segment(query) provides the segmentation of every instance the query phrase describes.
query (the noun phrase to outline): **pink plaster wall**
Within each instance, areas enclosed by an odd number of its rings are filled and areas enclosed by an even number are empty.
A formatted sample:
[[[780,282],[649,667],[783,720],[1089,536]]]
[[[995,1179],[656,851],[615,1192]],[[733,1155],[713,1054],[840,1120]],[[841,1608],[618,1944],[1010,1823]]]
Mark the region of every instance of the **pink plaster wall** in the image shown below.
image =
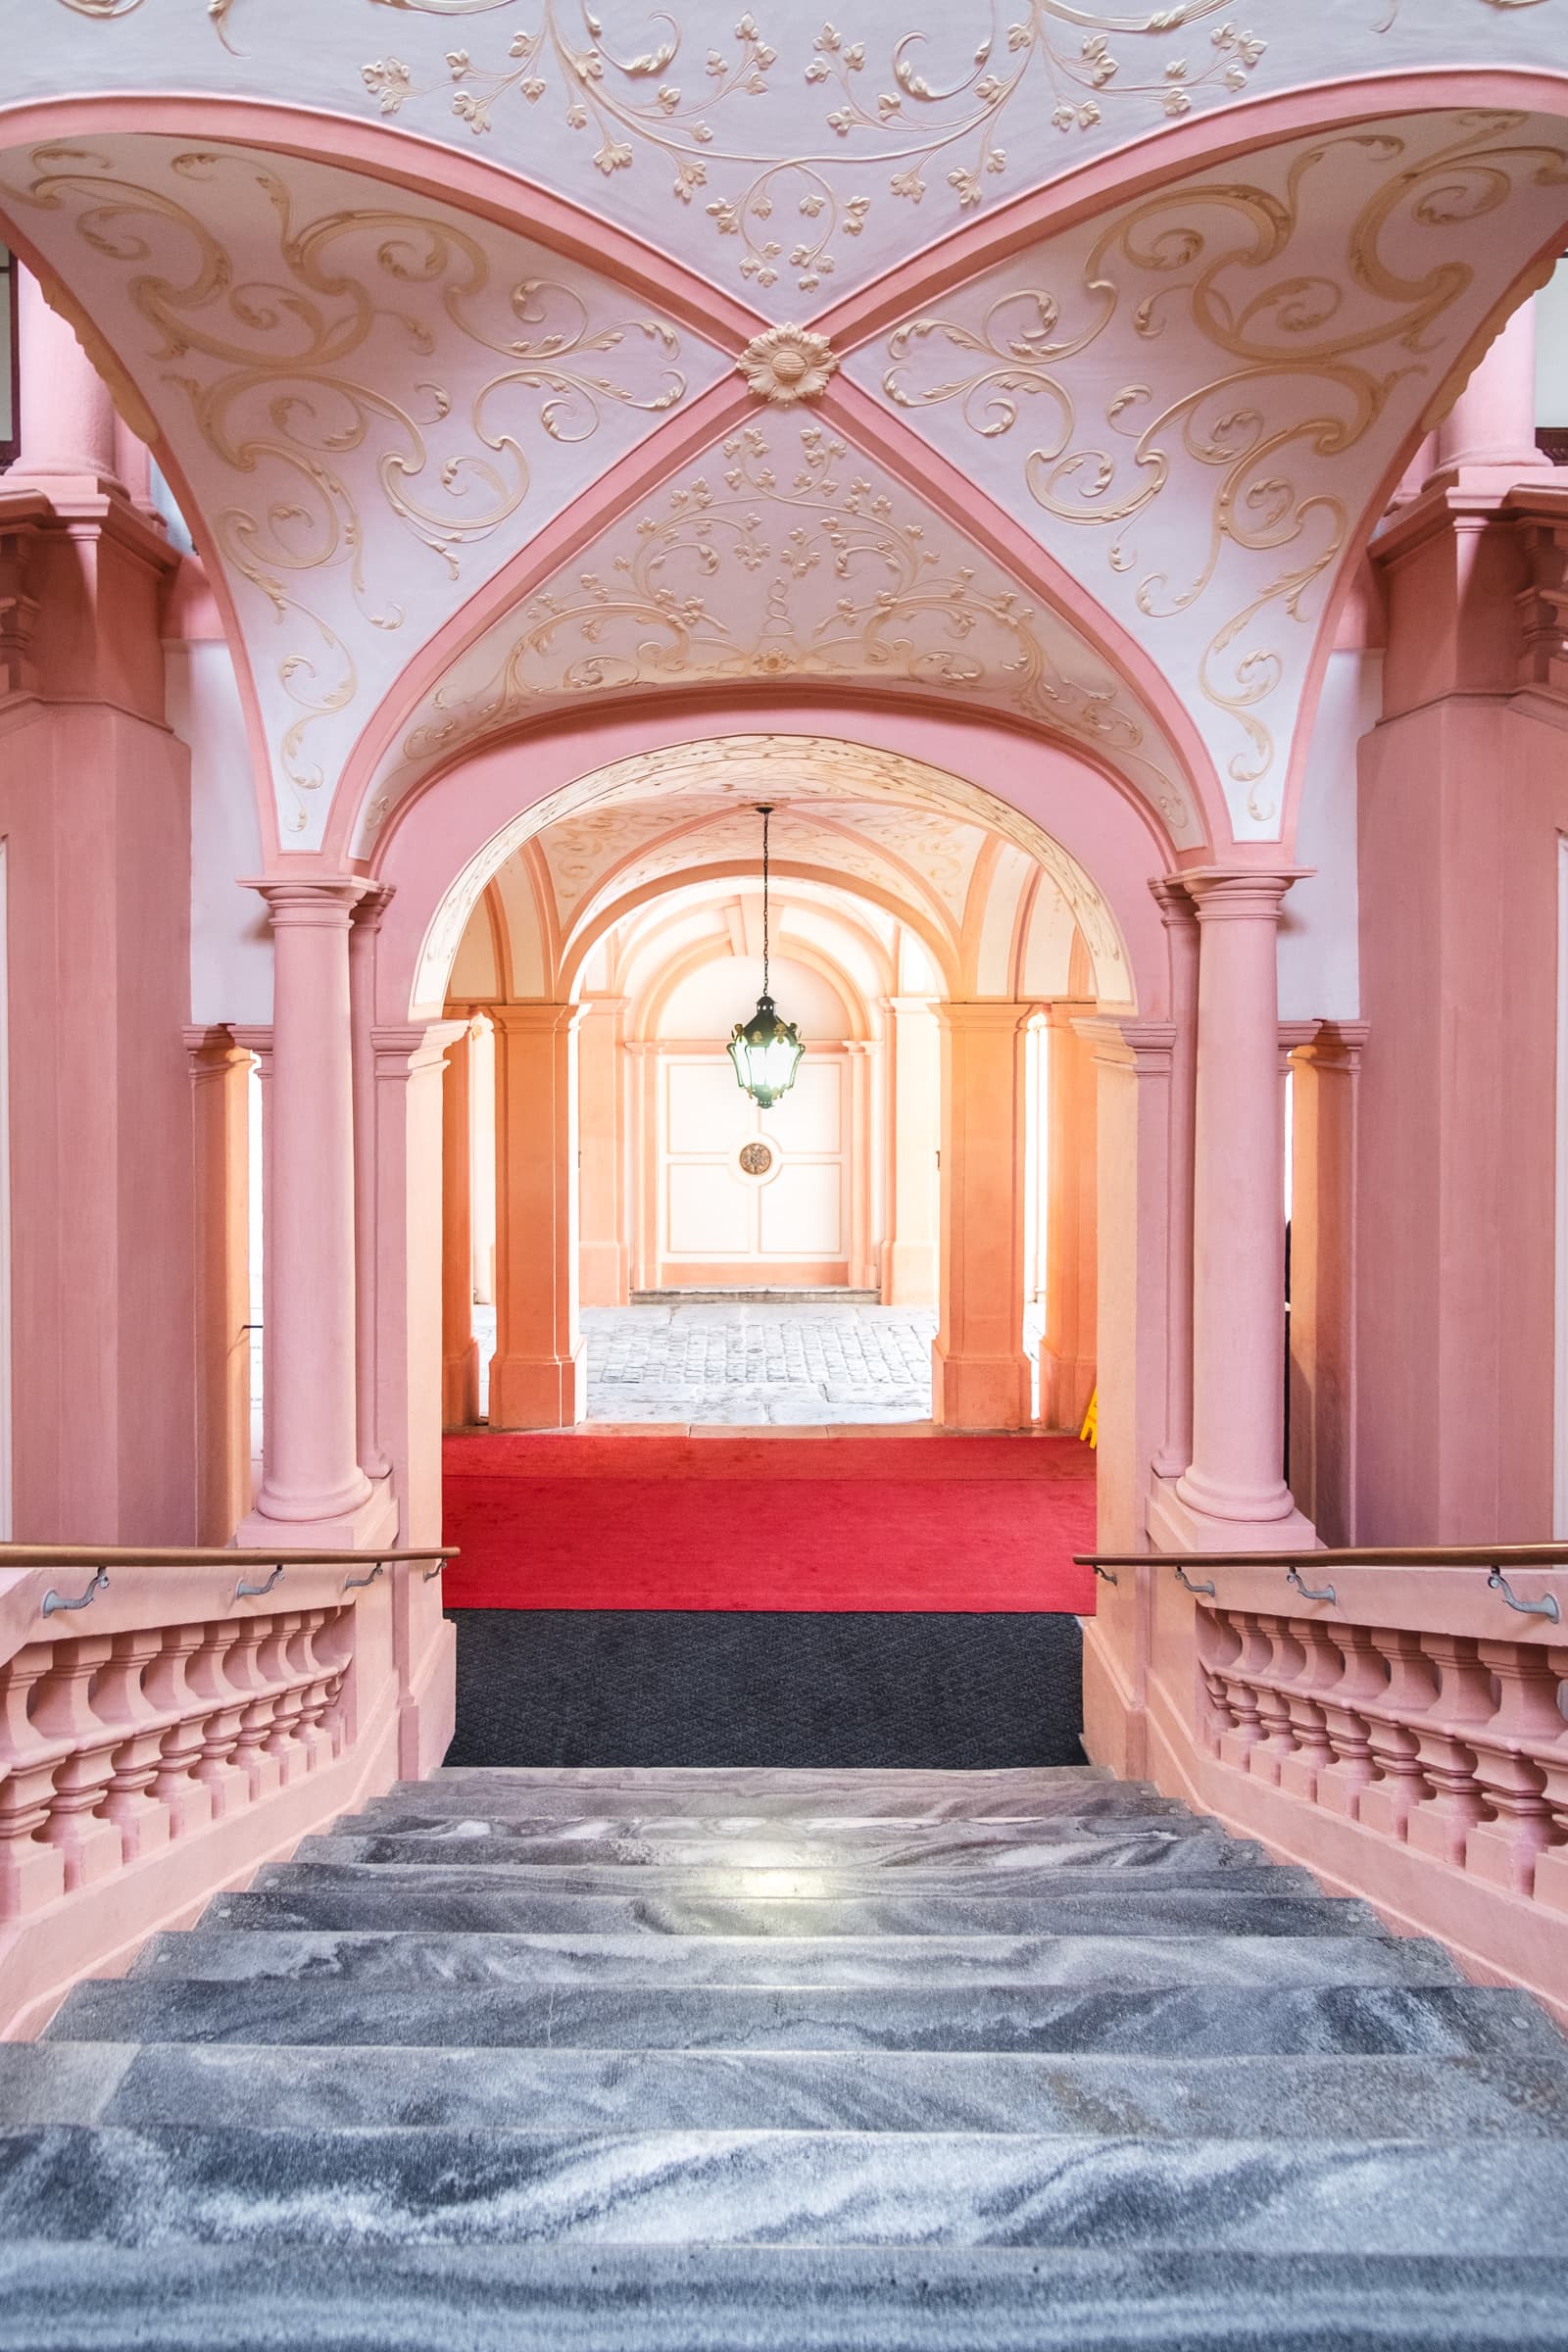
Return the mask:
[[[1361,747],[1362,1001],[1369,1027],[1360,1089],[1358,1385],[1366,1405],[1359,1431],[1357,1541],[1468,1541],[1547,1539],[1552,1523],[1555,1001],[1558,840],[1568,832],[1568,730],[1495,698],[1434,702],[1384,722]]]
[[[192,1145],[191,1085],[182,1031],[188,1008],[189,809],[186,751],[157,720],[104,705],[18,702],[0,714],[0,830],[7,840],[10,882],[11,1100],[14,1256],[15,1532],[20,1539],[188,1543],[196,1539]]]

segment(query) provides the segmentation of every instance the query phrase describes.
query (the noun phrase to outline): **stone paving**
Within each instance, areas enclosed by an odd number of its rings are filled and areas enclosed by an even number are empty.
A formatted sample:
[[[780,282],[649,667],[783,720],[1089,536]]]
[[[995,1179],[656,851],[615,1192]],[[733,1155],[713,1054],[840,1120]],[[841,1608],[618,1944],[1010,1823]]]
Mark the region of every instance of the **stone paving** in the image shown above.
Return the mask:
[[[581,1318],[587,1348],[587,1420],[602,1423],[632,1423],[811,1426],[827,1424],[923,1422],[930,1416],[930,1349],[937,1323],[936,1310],[822,1300],[782,1302],[771,1300],[657,1304],[584,1310]],[[482,1385],[494,1344],[494,1309],[475,1307],[474,1328],[480,1344]],[[1026,1316],[1026,1340],[1034,1353],[1036,1316]]]
[[[925,1421],[930,1415],[930,1348],[937,1324],[934,1310],[770,1300],[754,1302],[650,1305],[584,1310],[581,1318],[587,1348],[587,1418],[589,1422],[811,1426],[825,1423]],[[494,1311],[476,1306],[473,1317],[485,1373],[494,1341]]]

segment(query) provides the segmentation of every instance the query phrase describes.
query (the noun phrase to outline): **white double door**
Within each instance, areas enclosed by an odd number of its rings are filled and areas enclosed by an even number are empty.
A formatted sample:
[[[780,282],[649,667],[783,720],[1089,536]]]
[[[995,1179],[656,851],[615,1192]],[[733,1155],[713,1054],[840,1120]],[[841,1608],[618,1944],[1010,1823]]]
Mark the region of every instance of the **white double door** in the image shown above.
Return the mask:
[[[737,1282],[842,1282],[847,1279],[851,1171],[847,1057],[830,1052],[808,1053],[791,1092],[763,1111],[738,1087],[727,1054],[692,1051],[660,1056],[660,1250],[665,1282],[728,1279]]]

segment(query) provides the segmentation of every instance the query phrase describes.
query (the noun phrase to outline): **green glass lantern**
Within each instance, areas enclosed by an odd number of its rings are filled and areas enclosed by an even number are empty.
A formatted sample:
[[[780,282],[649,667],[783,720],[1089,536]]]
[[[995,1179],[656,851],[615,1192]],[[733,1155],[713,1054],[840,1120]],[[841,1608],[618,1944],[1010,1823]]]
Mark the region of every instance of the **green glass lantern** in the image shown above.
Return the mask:
[[[734,1027],[728,1049],[739,1086],[763,1109],[777,1102],[794,1083],[805,1049],[798,1027],[780,1018],[768,990],[769,970],[769,822],[772,805],[757,805],[763,821],[762,895],[763,935],[762,991],[751,1019]]]

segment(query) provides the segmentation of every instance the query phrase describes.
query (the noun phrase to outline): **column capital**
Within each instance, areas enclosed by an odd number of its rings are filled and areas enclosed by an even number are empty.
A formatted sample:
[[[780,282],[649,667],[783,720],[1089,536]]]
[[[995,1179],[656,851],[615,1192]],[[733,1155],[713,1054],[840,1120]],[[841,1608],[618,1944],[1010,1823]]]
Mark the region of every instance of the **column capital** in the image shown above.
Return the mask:
[[[490,1017],[499,1031],[510,1033],[541,1032],[552,1033],[569,1031],[577,1025],[585,1009],[579,1002],[523,1001],[512,1003],[498,1003],[487,1007]]]
[[[1250,868],[1232,869],[1197,869],[1183,876],[1183,886],[1193,903],[1200,924],[1218,921],[1276,921],[1284,897],[1297,880],[1308,877],[1313,868]]]
[[[1158,908],[1162,922],[1169,929],[1187,929],[1197,920],[1197,908],[1188,889],[1188,877],[1182,873],[1150,878],[1149,887]]]
[[[981,1029],[1020,1029],[1035,1009],[1034,1000],[1024,1001],[995,999],[964,1000],[944,999],[935,1001],[932,1007],[941,1026],[953,1030]]]
[[[369,1033],[376,1077],[402,1078],[441,1062],[449,1047],[466,1035],[467,1025],[464,1019],[447,1019],[373,1027]]]
[[[1361,1020],[1351,1021],[1321,1020],[1311,1025],[1312,1034],[1293,1048],[1292,1057],[1318,1068],[1354,1070],[1357,1066],[1370,1033],[1370,1023]]]
[[[250,1061],[249,1050],[240,1044],[226,1025],[189,1026],[182,1031],[193,1087],[199,1088],[225,1079],[238,1063]]]
[[[256,1056],[261,1064],[263,1076],[269,1075],[273,1045],[273,1031],[270,1024],[232,1024],[229,1031],[235,1045],[245,1052]]]
[[[274,931],[284,928],[320,928],[348,930],[356,906],[368,887],[362,878],[350,876],[286,877],[265,876],[242,879],[239,886],[257,891],[268,903],[270,922]]]
[[[1177,1024],[1110,1015],[1096,1014],[1070,1022],[1074,1033],[1094,1047],[1097,1061],[1144,1072],[1169,1069],[1178,1036]]]
[[[371,935],[378,931],[383,917],[396,894],[396,885],[377,880],[365,882],[362,895],[351,909],[351,917],[356,934]]]

